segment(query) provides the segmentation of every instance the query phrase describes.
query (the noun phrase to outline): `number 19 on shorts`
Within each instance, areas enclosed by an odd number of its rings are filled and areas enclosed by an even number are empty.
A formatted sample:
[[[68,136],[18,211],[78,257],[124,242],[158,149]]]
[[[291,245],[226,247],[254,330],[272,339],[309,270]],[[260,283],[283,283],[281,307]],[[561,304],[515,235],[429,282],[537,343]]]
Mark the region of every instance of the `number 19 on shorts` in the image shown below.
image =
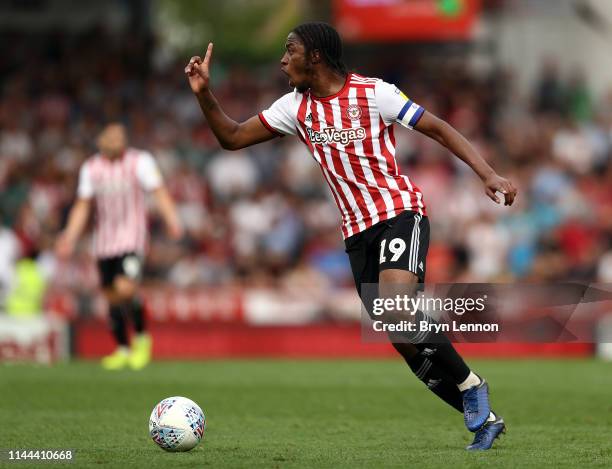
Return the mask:
[[[386,252],[388,251],[391,255],[390,262],[395,262],[399,259],[406,249],[406,243],[403,239],[399,238],[394,238],[389,241],[387,246],[387,239],[383,239],[381,243],[380,252],[380,256],[379,263],[381,264],[387,261]]]

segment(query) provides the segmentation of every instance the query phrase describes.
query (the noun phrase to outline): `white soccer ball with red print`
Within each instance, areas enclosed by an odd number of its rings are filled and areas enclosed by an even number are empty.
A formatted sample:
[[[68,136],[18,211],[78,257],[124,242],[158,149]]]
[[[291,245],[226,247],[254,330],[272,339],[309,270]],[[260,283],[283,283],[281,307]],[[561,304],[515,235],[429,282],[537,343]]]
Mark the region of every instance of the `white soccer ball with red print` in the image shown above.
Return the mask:
[[[180,452],[192,450],[202,440],[206,427],[206,418],[201,408],[193,401],[187,398],[179,396],[175,396],[164,399],[155,406],[151,414],[149,422],[149,433],[153,441],[164,450],[172,452]]]

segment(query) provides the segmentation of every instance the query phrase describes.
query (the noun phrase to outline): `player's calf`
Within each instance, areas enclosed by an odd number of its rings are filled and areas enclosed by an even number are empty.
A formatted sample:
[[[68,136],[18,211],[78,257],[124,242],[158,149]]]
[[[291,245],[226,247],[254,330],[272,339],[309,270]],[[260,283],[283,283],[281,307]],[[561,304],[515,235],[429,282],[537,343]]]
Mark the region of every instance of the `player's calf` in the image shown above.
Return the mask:
[[[392,344],[404,359],[416,377],[426,385],[428,389],[449,405],[458,411],[463,413],[463,404],[462,395],[457,386],[450,376],[436,364],[427,358],[427,354],[420,352],[413,344],[400,343],[392,342]],[[389,339],[393,339],[392,334]]]

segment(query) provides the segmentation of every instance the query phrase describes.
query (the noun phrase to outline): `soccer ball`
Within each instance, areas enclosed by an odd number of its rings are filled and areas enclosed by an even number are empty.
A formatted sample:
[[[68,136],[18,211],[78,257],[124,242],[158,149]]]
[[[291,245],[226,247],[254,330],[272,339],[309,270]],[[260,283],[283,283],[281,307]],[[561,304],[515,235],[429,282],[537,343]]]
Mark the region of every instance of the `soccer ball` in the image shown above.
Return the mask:
[[[149,434],[153,441],[164,450],[172,452],[180,452],[192,450],[200,442],[203,437],[206,426],[206,421],[204,413],[196,403],[186,397],[175,396],[164,399],[155,406],[151,414],[149,422]]]

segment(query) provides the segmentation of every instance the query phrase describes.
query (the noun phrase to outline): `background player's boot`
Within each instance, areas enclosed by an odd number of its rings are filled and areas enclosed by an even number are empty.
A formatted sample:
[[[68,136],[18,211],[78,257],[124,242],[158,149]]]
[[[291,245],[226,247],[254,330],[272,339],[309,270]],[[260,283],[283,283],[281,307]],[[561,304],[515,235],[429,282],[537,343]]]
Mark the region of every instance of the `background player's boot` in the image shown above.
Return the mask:
[[[151,360],[151,352],[152,344],[151,337],[147,334],[140,334],[133,338],[132,345],[132,350],[129,356],[129,364],[132,369],[137,370],[144,368]]]
[[[503,418],[496,416],[495,420],[487,421],[480,429],[476,431],[473,443],[465,448],[469,451],[474,451],[487,450],[491,448],[496,438],[506,431],[506,427]]]
[[[124,347],[119,347],[115,352],[103,358],[101,362],[102,367],[107,370],[119,370],[125,368],[128,364],[129,356],[129,351]]]
[[[463,397],[464,417],[465,424],[468,430],[472,432],[475,432],[483,426],[489,417],[490,410],[488,385],[484,379],[481,379],[481,383],[477,386],[473,386],[462,393]]]

